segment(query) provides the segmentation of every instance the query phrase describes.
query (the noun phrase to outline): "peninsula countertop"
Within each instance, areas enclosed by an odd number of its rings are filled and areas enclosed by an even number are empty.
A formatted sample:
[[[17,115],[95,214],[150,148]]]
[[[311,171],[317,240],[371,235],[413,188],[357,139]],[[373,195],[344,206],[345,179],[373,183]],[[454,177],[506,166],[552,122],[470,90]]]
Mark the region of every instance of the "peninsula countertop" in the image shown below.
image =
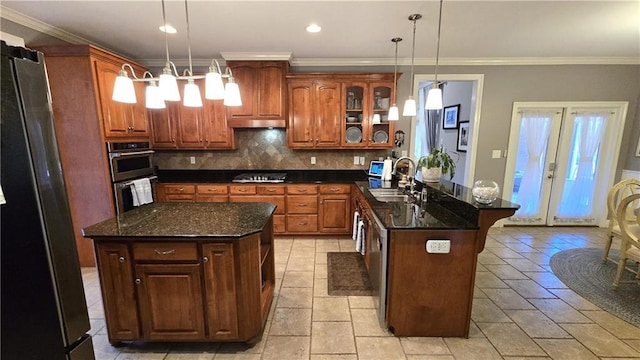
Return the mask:
[[[82,229],[83,237],[96,239],[103,238],[172,238],[170,239],[203,237],[212,238],[238,238],[262,231],[274,212],[276,207],[267,203],[155,203],[145,205],[116,217]]]

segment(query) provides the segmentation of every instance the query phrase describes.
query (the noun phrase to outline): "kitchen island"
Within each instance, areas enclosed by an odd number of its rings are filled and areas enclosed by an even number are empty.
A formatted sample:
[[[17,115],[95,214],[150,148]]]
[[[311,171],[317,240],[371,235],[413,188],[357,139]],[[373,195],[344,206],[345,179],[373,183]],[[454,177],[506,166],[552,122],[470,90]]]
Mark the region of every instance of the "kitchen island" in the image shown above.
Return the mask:
[[[116,345],[123,341],[242,341],[250,344],[260,339],[272,300],[275,283],[273,240],[273,219],[275,205],[264,203],[153,203],[125,213],[119,216],[83,229],[83,236],[94,240],[98,271],[101,285],[109,342]]]

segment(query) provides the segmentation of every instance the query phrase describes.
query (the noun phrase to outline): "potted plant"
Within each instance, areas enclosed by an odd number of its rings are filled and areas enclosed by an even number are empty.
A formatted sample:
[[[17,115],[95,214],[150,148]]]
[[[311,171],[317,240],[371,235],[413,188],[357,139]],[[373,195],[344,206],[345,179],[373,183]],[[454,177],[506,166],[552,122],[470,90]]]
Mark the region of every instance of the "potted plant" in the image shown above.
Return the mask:
[[[418,166],[420,167],[423,181],[430,182],[438,182],[441,176],[447,174],[449,175],[449,180],[451,180],[455,173],[455,164],[450,155],[446,152],[442,146],[438,148],[433,148],[431,152],[427,155],[422,157],[418,160]]]

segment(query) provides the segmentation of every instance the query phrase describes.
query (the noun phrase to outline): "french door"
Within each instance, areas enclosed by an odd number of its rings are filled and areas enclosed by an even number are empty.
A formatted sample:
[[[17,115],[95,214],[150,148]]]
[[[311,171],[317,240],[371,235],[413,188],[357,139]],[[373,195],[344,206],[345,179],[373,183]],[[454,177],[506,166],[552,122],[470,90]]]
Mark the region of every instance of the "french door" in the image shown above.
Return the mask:
[[[582,102],[578,103],[514,103],[503,197],[522,206],[512,217],[503,221],[504,225],[598,225],[606,216],[606,193],[613,183],[619,152],[627,104],[618,102]]]

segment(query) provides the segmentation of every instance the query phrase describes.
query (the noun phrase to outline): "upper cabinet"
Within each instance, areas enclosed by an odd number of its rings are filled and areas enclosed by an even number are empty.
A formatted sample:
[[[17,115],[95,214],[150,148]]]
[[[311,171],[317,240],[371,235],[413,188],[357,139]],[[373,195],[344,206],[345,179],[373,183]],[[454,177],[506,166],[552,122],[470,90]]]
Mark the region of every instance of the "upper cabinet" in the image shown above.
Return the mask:
[[[289,148],[325,148],[329,149],[348,148],[384,149],[393,147],[394,122],[388,120],[388,111],[394,97],[393,90],[393,74],[288,74],[289,110],[287,134]]]
[[[228,61],[227,65],[231,70],[240,90],[242,102],[242,107],[227,107],[227,118],[231,127],[285,127],[287,113],[286,76],[289,69],[289,61]]]

